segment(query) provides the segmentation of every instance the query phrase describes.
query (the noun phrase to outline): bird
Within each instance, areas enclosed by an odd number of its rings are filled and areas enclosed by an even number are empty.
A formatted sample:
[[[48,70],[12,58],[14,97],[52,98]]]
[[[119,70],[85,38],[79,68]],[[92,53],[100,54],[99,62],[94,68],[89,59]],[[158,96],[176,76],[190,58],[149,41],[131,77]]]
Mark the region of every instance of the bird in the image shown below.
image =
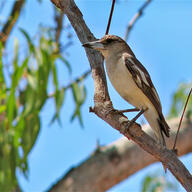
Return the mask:
[[[134,121],[143,114],[145,118],[148,122],[154,133],[157,143],[162,146],[166,146],[164,135],[169,137],[170,128],[169,127],[162,112],[162,108],[160,100],[157,92],[153,84],[150,76],[148,72],[144,66],[140,62],[136,57],[130,47],[123,39],[118,36],[114,35],[106,35],[100,39],[91,42],[87,42],[83,44],[84,47],[94,49],[100,52],[104,57],[106,66],[106,70],[110,81],[113,86],[122,98],[135,107],[134,109],[130,109],[130,111],[140,111],[133,120]]]

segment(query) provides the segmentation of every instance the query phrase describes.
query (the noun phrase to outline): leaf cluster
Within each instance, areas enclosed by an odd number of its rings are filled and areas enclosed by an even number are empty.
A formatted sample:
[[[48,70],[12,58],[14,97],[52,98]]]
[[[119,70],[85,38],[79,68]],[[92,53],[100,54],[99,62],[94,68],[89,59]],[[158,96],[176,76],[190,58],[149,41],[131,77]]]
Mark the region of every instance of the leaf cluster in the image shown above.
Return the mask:
[[[172,102],[168,118],[176,117],[182,113],[183,109],[184,106],[191,87],[192,87],[192,83],[181,83],[178,88],[173,95]],[[187,105],[186,112],[186,118],[189,120],[191,120],[192,116],[192,98],[189,98],[188,107]]]
[[[19,42],[15,38],[14,47],[14,55],[12,61],[13,69],[9,80],[11,81],[9,88],[5,79],[3,60],[3,45],[0,46],[0,88],[0,136],[0,191],[9,191],[17,184],[16,175],[16,170],[22,171],[27,178],[28,170],[27,158],[29,153],[34,145],[39,133],[41,124],[40,117],[40,112],[48,99],[50,98],[47,90],[51,80],[55,90],[53,96],[56,108],[56,113],[53,118],[52,123],[55,119],[59,119],[60,110],[64,100],[65,92],[65,88],[59,89],[57,67],[56,63],[59,61],[63,63],[67,66],[69,72],[71,72],[70,64],[68,62],[61,54],[58,47],[51,34],[47,33],[40,33],[37,46],[24,29],[20,29],[27,43],[27,51],[21,55]],[[80,117],[80,107],[84,101],[81,96],[79,90],[79,86],[74,84],[72,87],[74,99],[77,104],[75,115],[73,115],[73,118],[77,116]]]
[[[176,191],[174,192],[178,191],[178,187],[174,182],[174,181],[167,180],[169,179],[165,177],[167,176],[160,175],[159,173],[157,174],[149,174],[145,176],[142,182],[142,190],[140,191],[145,192],[154,192],[171,191]]]

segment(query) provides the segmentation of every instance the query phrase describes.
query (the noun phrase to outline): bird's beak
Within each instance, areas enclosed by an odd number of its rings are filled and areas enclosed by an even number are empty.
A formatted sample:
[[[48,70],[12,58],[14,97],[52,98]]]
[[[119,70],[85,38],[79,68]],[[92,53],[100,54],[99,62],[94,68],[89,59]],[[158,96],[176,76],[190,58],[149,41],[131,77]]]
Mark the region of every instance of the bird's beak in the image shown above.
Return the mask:
[[[82,46],[85,47],[99,50],[104,49],[104,45],[99,41],[101,40],[96,40],[98,41],[88,42],[83,44]]]

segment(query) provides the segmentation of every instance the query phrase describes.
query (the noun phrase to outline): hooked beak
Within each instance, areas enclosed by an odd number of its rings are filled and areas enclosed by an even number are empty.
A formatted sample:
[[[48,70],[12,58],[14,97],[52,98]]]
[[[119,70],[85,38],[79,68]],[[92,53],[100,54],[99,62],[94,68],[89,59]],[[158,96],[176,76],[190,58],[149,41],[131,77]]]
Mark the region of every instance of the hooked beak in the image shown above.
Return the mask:
[[[90,48],[98,50],[104,49],[104,45],[99,41],[101,40],[96,40],[98,41],[88,42],[81,45],[84,47]]]

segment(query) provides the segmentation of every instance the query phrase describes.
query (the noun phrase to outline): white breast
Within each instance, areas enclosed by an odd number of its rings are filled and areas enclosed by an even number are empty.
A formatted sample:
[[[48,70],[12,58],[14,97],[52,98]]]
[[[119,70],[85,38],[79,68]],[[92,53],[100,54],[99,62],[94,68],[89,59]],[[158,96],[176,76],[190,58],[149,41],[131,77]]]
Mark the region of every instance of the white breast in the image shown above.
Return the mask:
[[[127,101],[134,106],[140,109],[143,108],[147,108],[151,106],[151,102],[149,100],[140,89],[141,88],[138,88],[127,68],[122,57],[119,58],[119,60],[114,61],[114,57],[109,57],[106,61],[106,65],[107,73],[112,84],[118,93]]]

